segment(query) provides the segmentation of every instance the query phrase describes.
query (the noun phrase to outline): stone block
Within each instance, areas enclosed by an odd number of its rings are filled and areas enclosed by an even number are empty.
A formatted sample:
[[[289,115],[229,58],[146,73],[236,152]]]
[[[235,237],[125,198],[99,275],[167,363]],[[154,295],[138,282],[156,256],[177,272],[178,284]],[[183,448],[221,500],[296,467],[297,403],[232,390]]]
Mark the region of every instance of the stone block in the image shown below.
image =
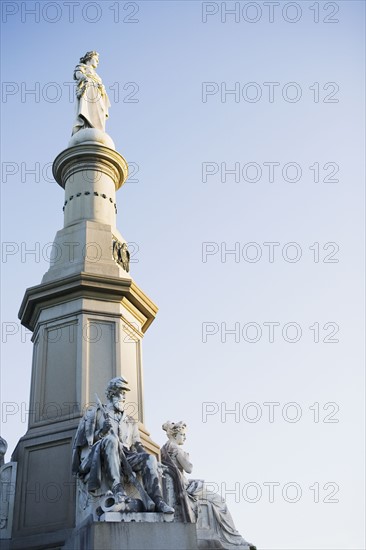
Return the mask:
[[[153,523],[141,522],[96,522],[89,518],[76,529],[66,543],[63,550],[146,550],[197,550],[196,528],[194,524],[157,522]]]

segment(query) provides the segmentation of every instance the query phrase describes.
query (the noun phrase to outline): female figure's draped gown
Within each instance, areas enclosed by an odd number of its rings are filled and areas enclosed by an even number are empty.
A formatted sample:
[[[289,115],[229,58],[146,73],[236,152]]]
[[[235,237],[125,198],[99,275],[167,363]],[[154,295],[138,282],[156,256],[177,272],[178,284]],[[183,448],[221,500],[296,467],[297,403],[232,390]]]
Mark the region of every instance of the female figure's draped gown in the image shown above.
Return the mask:
[[[110,106],[110,102],[102,81],[92,66],[84,63],[80,63],[75,67],[74,78],[77,82],[76,95],[77,99],[76,112],[76,119],[72,131],[72,135],[81,129],[88,128],[94,128],[105,132],[106,119],[108,118],[108,110]]]
[[[207,504],[211,507],[215,521],[215,530],[224,548],[230,549],[234,546],[238,546],[246,548],[250,548],[250,544],[246,542],[236,529],[232,518],[225,501],[219,494],[211,492],[202,480],[188,480],[185,476],[185,472],[191,473],[193,467],[189,459],[189,454],[184,451],[179,445],[170,439],[161,449],[161,455],[163,464],[168,467],[170,473],[173,477],[178,494],[178,498],[182,508],[183,519],[188,522],[195,521],[193,518],[197,517],[199,508],[201,503]]]

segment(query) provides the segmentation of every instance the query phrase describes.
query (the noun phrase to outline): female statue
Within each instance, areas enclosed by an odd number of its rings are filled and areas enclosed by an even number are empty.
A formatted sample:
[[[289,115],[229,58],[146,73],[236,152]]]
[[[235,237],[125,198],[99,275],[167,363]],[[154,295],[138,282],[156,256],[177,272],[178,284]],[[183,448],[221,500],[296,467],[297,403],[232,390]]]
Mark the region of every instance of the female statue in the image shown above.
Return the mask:
[[[255,550],[255,546],[245,541],[236,529],[232,518],[225,501],[219,494],[210,492],[203,480],[188,480],[184,474],[192,472],[193,466],[190,461],[189,454],[183,450],[182,446],[186,439],[186,424],[181,421],[176,423],[167,420],[162,427],[167,434],[168,441],[161,449],[162,462],[167,468],[174,481],[178,502],[182,508],[183,521],[195,522],[195,518],[199,516],[200,507],[204,504],[211,508],[214,522],[213,529],[221,544],[221,548],[229,550]],[[200,539],[199,526],[198,528],[198,539]]]
[[[76,80],[76,96],[77,100],[76,117],[72,132],[73,135],[80,130],[86,128],[95,128],[105,132],[105,124],[108,117],[108,109],[110,105],[109,99],[101,79],[95,71],[99,63],[99,54],[95,51],[90,51],[80,58],[80,63],[75,67],[74,74],[74,80]]]

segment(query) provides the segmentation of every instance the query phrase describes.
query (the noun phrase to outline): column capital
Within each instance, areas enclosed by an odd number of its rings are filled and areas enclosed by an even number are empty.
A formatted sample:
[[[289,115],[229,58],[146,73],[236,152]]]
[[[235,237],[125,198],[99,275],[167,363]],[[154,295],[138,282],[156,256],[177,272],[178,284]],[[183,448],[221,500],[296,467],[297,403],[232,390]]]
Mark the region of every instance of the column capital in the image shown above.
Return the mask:
[[[66,182],[78,172],[92,171],[104,174],[113,180],[116,191],[124,184],[128,176],[128,166],[126,160],[116,151],[103,145],[88,142],[90,143],[82,143],[75,146],[69,147],[60,153],[55,159],[53,165],[53,175],[57,183],[65,189]]]

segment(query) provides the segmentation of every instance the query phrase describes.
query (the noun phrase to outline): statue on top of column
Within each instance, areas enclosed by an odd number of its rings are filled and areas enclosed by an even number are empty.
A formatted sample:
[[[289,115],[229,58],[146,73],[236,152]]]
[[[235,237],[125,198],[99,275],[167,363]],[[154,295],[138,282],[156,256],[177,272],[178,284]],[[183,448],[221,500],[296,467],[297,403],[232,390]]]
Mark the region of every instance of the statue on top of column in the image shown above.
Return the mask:
[[[99,54],[95,51],[90,51],[80,58],[80,62],[75,68],[73,77],[76,82],[76,96],[77,100],[76,111],[76,119],[73,126],[72,135],[81,130],[87,128],[93,128],[105,132],[106,119],[108,118],[108,110],[110,106],[110,102],[105,88],[100,77],[95,71],[99,63]]]

